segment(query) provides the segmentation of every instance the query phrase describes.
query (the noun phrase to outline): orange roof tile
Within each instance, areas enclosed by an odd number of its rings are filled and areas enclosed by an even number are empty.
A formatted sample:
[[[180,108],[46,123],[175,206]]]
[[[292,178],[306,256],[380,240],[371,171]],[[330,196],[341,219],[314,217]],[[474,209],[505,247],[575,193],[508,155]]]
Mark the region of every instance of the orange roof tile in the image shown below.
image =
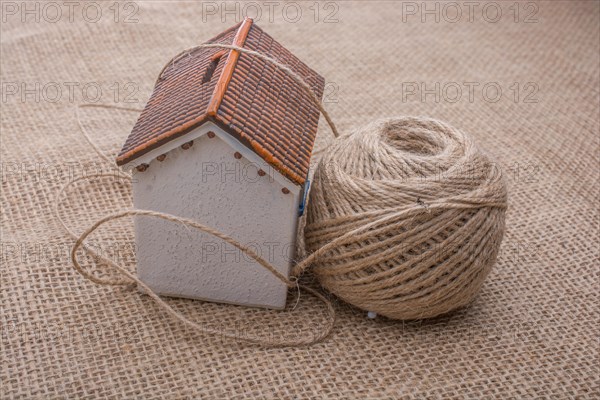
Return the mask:
[[[298,84],[283,71],[261,59],[229,49],[200,48],[181,58],[165,69],[163,76],[157,83],[151,96],[117,158],[117,165],[123,165],[209,121],[214,122],[239,140],[294,183],[302,185],[306,179],[320,115],[318,108]],[[262,53],[275,59],[288,66],[305,80],[313,89],[318,98],[323,96],[324,79],[247,18],[206,43],[232,44]]]

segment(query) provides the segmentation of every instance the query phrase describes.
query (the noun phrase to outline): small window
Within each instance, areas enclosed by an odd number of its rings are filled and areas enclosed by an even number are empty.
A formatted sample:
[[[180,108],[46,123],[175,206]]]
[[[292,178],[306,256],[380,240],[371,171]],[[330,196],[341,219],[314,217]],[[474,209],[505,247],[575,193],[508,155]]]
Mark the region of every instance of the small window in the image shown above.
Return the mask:
[[[211,81],[211,80],[220,60],[222,55],[219,55],[213,59],[208,65],[204,75],[201,83],[204,84]]]

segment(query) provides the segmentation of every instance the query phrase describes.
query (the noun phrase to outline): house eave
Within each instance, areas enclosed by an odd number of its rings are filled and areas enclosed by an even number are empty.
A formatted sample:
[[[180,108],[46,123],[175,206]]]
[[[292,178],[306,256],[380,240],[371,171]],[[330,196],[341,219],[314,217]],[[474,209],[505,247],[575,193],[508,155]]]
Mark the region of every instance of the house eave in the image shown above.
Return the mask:
[[[118,166],[137,165],[146,163],[142,161],[133,162],[145,158],[145,155],[156,150],[161,148],[172,141],[186,135],[190,132],[208,122],[212,122],[260,157],[268,164],[288,179],[293,184],[299,186],[303,186],[306,180],[306,176],[303,177],[284,167],[281,161],[273,157],[257,142],[249,140],[247,136],[221,121],[218,115],[213,116],[206,113],[191,124],[186,124],[185,130],[183,125],[163,134],[155,140],[148,142],[145,148],[135,149],[118,157],[116,162]]]

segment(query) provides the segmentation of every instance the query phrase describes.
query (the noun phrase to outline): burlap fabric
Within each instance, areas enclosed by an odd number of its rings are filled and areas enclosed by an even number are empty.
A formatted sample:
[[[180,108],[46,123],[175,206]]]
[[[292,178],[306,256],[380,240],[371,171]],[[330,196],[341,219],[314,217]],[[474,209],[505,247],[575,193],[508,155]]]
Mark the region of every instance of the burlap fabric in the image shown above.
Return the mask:
[[[84,279],[70,267],[69,250],[73,243],[62,231],[50,212],[58,190],[68,181],[89,174],[112,171],[112,167],[96,155],[80,134],[74,115],[75,105],[96,99],[98,86],[103,90],[97,102],[142,107],[162,66],[173,55],[216,34],[238,21],[241,13],[225,14],[222,3],[150,2],[135,5],[104,3],[99,21],[93,9],[62,7],[62,16],[54,22],[56,12],[36,2],[41,19],[23,13],[21,2],[3,2],[1,36],[2,126],[2,228],[0,394],[2,398],[222,398],[226,397],[423,398],[459,397],[482,398],[597,398],[600,394],[598,375],[598,260],[599,2],[557,2],[480,4],[470,13],[468,4],[460,3],[461,19],[445,3],[429,2],[427,15],[421,2],[339,2],[324,4],[302,3],[302,17],[284,3],[258,4],[263,14],[258,24],[330,81],[324,101],[342,132],[378,118],[399,115],[428,115],[467,131],[498,162],[510,185],[507,230],[497,264],[472,306],[435,320],[404,322],[366,318],[364,313],[337,301],[338,318],[334,332],[326,341],[309,348],[265,349],[199,335],[186,330],[159,311],[151,300],[131,290],[98,286]],[[243,336],[249,332],[275,336],[315,334],[322,321],[323,307],[310,296],[302,296],[296,309],[283,313],[181,300],[171,302],[207,327],[222,327]],[[60,212],[79,233],[99,217],[132,204],[128,183],[107,178],[74,184]],[[115,155],[137,116],[131,112],[83,109],[82,119],[102,151]],[[89,239],[102,253],[134,267],[131,225],[118,222]],[[320,124],[319,146],[331,137],[324,124]],[[503,15],[495,22],[497,4]]]

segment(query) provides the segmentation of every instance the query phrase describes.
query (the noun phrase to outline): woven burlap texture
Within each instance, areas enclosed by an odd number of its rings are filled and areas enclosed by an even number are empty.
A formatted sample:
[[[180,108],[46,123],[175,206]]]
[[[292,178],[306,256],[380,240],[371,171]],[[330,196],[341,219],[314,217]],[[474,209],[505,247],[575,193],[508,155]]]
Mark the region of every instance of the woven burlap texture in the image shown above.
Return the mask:
[[[105,4],[99,22],[84,18],[77,7],[71,23],[65,6],[59,22],[48,21],[55,15],[49,8],[39,21],[3,10],[1,29],[2,268],[0,278],[1,334],[0,398],[188,398],[259,397],[392,398],[491,397],[596,398],[600,396],[598,358],[599,287],[598,282],[598,175],[600,3],[556,1],[518,4],[519,14],[515,16],[513,2],[501,3],[502,17],[494,23],[494,11],[481,2],[470,19],[465,4],[459,21],[437,1],[439,22],[423,12],[421,2],[338,2],[333,5],[302,3],[303,14],[297,23],[293,10],[283,19],[283,2],[272,11],[265,5],[260,26],[328,80],[324,102],[342,132],[378,119],[402,115],[427,115],[466,131],[499,165],[510,187],[506,231],[497,263],[471,307],[434,320],[404,322],[366,318],[365,313],[333,299],[339,317],[332,335],[323,342],[307,348],[266,349],[192,333],[160,311],[149,298],[129,289],[98,286],[84,279],[72,267],[68,258],[72,243],[51,214],[58,190],[67,182],[87,174],[115,171],[95,154],[81,134],[75,118],[75,106],[96,96],[96,87],[103,88],[99,102],[142,108],[164,63],[181,50],[202,42],[239,21],[233,13],[202,16],[202,2],[140,2],[132,22],[123,21],[133,10],[120,3],[117,23],[112,2]],[[169,301],[205,326],[276,337],[315,334],[323,322],[323,305],[304,294],[294,310],[296,291],[290,291],[289,310],[282,313],[183,300]],[[75,232],[82,232],[100,217],[132,205],[129,183],[111,177],[75,183],[60,211]],[[86,128],[104,153],[115,155],[134,123],[137,113],[89,108],[80,110]],[[103,254],[134,267],[131,223],[114,223],[89,238]],[[321,148],[331,136],[322,119],[316,145]],[[497,102],[494,88],[500,87],[503,94]],[[456,86],[462,87],[462,96],[456,102]]]

